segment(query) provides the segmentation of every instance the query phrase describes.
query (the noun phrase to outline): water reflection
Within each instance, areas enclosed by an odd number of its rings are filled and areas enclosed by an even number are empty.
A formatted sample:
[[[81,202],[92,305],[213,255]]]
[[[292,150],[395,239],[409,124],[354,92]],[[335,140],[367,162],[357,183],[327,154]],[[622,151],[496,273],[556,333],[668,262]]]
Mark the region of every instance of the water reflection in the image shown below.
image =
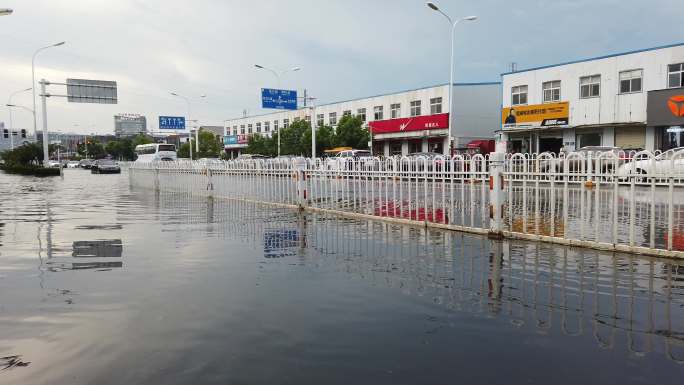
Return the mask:
[[[598,347],[606,349],[628,349],[635,357],[658,352],[677,362],[684,362],[684,266],[673,261],[616,254],[537,243],[505,241],[499,242],[460,234],[374,222],[299,213],[233,201],[213,200],[211,210],[219,228],[212,228],[215,236],[235,238],[263,251],[263,257],[271,260],[295,256],[301,264],[322,269],[329,269],[397,290],[406,295],[429,298],[431,302],[448,309],[480,316],[505,318],[513,328],[531,328],[543,334],[560,333],[567,336],[591,335]],[[187,222],[205,224],[206,199],[191,200]],[[162,214],[177,206],[179,196],[161,195],[158,201]],[[626,334],[626,344],[618,345],[617,333]],[[162,215],[161,222],[169,220]]]

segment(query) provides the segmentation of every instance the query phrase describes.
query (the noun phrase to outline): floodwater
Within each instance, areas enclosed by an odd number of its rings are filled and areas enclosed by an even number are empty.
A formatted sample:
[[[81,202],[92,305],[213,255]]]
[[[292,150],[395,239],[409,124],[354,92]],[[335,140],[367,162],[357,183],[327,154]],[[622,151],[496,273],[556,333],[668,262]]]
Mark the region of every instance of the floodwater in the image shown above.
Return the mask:
[[[501,384],[681,384],[684,377],[684,263],[524,242],[493,242],[480,237],[373,222],[318,216],[234,201],[130,189],[127,175],[91,175],[87,170],[66,170],[64,178],[40,179],[0,174],[0,384]]]

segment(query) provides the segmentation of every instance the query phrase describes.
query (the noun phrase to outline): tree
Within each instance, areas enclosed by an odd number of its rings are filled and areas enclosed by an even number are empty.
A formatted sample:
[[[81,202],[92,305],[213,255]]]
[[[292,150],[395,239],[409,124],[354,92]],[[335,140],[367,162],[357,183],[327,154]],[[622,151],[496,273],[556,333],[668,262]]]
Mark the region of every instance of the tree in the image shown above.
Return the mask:
[[[363,127],[363,122],[359,116],[348,116],[350,115],[342,117],[338,124],[335,135],[335,146],[347,146],[356,149],[367,149],[370,138],[368,130]]]
[[[194,139],[181,145],[177,152],[177,156],[181,158],[190,158],[190,146],[192,146],[192,159],[207,158],[212,158],[219,157],[223,149],[222,144],[218,138],[210,131],[201,131],[198,133],[199,139],[199,152],[195,151],[196,147],[196,143]]]
[[[310,145],[306,145],[304,136],[306,132],[310,132],[311,128],[309,123],[304,120],[298,120],[289,125],[289,127],[281,129],[280,133],[281,137],[281,155],[304,155],[308,149],[310,153]]]
[[[335,140],[335,136],[334,129],[330,126],[321,126],[316,129],[316,152],[317,156],[321,156],[325,150],[334,147]],[[311,156],[311,130],[309,130],[304,133],[302,140],[302,144],[305,149],[305,156]]]
[[[248,145],[244,152],[251,154],[258,154],[268,156],[275,156],[277,153],[277,142],[274,142],[273,138],[266,137],[259,134],[256,134],[249,137]]]
[[[88,158],[98,159],[102,159],[105,155],[105,150],[103,145],[96,139],[87,139],[85,143],[79,143],[77,152],[78,150],[79,155],[84,156],[87,154]]]
[[[4,160],[7,165],[14,166],[27,166],[33,163],[40,164],[40,162],[43,158],[43,151],[41,143],[28,143],[18,147],[13,150],[0,153],[0,157]]]

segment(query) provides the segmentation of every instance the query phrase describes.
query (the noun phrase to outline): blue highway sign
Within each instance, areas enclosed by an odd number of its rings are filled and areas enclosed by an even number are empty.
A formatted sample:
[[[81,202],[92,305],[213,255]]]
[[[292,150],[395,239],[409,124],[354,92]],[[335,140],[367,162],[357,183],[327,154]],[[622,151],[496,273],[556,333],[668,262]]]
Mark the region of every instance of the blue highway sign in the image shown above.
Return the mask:
[[[262,108],[267,109],[272,109],[297,110],[297,90],[283,90],[262,88]]]
[[[161,116],[159,116],[159,129],[180,130],[185,130],[185,117]]]

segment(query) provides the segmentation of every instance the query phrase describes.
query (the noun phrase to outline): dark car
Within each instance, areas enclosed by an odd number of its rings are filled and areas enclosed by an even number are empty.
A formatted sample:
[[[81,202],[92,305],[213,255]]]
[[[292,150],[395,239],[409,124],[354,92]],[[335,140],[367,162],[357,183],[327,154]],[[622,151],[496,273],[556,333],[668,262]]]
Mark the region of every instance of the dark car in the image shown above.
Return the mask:
[[[97,174],[112,173],[120,173],[121,171],[120,167],[115,161],[107,159],[102,159],[94,162],[91,167],[91,173]]]
[[[93,161],[89,159],[81,159],[83,160],[79,161],[79,167],[86,169],[90,169],[92,167]]]

